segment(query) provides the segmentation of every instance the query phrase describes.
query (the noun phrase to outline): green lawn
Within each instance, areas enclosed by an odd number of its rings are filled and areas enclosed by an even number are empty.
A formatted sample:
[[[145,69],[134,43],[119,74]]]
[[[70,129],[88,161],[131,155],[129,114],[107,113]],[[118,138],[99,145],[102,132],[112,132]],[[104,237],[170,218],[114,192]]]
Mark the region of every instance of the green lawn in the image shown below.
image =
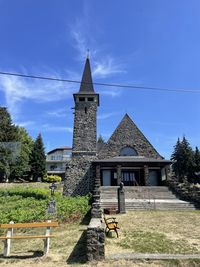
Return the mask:
[[[117,215],[117,219],[119,223],[120,228],[118,240],[113,233],[112,238],[107,238],[106,247],[106,251],[107,255],[114,253],[126,252],[149,253],[170,253],[174,254],[179,253],[183,254],[192,253],[200,253],[200,211],[183,211],[185,212],[177,211],[137,211],[133,212],[129,212],[124,215]]]

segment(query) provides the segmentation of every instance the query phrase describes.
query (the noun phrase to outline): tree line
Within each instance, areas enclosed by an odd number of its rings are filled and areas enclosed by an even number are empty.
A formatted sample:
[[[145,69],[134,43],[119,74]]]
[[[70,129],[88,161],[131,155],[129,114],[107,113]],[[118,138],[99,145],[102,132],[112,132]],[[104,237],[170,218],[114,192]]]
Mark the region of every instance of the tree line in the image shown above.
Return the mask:
[[[171,160],[173,160],[172,168],[174,172],[174,173],[180,182],[189,181],[187,182],[193,183],[200,182],[200,152],[197,146],[194,151],[186,138],[187,137],[183,136],[182,141],[179,137],[175,146],[174,145],[174,150],[171,157]]]
[[[25,128],[13,124],[10,114],[5,107],[0,107],[0,182],[6,181],[10,181],[16,179],[27,179],[37,181],[39,177],[42,179],[46,172],[45,167],[45,159],[46,161],[45,151],[41,134],[39,134],[35,141],[32,138],[28,133]]]

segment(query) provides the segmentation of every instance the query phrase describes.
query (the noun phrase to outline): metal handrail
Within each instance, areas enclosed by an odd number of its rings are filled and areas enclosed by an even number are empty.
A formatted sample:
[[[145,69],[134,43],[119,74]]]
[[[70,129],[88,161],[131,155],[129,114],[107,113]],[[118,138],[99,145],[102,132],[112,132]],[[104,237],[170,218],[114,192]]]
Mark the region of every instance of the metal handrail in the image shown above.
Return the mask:
[[[150,190],[145,188],[145,190],[140,190],[140,193],[138,189],[138,191],[140,194],[141,199],[145,200],[148,199],[148,203],[151,204],[151,198],[153,201],[153,209],[157,209],[156,208],[155,198],[154,195],[150,193]],[[137,181],[135,181],[136,186],[140,187],[139,186],[139,185]],[[146,208],[146,204],[145,207],[144,205],[142,205]],[[142,202],[145,203],[145,202],[146,201]],[[143,191],[143,195],[142,193]]]

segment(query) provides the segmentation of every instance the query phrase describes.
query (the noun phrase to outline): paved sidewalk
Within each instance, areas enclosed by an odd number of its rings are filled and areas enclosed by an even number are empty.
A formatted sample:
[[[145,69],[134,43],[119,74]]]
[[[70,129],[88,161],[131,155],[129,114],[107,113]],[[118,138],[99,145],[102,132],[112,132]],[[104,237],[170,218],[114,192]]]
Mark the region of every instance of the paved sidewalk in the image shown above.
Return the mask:
[[[157,260],[168,260],[175,259],[179,260],[192,259],[200,259],[200,254],[159,254],[139,253],[118,253],[120,254],[115,254],[107,256],[106,259],[109,260],[127,259],[128,260],[142,259]]]

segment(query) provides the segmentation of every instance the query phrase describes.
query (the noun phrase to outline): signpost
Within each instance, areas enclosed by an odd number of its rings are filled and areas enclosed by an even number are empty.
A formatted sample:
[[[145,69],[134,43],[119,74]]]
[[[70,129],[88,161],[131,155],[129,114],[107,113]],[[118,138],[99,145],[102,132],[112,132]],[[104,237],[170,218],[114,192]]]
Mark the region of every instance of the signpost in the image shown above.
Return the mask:
[[[49,186],[51,197],[51,198],[48,203],[47,210],[47,218],[50,219],[56,219],[57,216],[56,201],[54,198],[54,194],[57,187],[55,183],[54,182]]]

